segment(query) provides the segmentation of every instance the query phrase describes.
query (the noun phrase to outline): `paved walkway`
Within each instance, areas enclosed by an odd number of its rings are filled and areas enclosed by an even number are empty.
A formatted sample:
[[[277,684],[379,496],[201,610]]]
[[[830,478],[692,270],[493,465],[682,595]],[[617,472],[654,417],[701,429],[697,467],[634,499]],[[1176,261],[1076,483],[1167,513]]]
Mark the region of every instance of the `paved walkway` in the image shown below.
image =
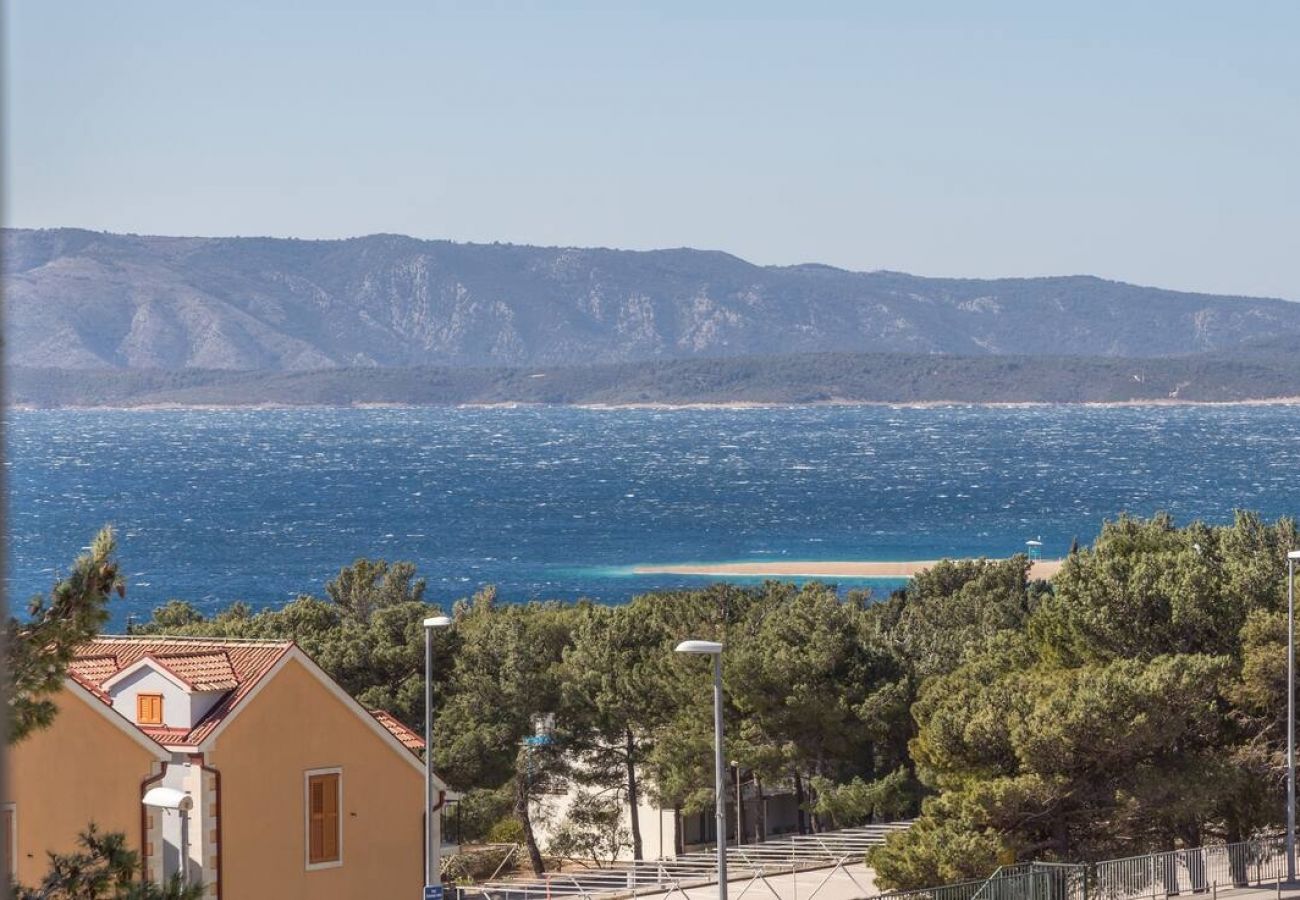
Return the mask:
[[[1259,887],[1228,889],[1218,889],[1217,894],[1225,900],[1277,900],[1279,893],[1275,884],[1267,887]],[[1283,900],[1300,900],[1300,889],[1291,890],[1283,889],[1280,894]]]
[[[874,871],[861,863],[853,863],[842,867],[807,870],[792,874],[769,875],[763,880],[743,878],[728,882],[728,900],[773,900],[855,900],[880,893],[874,882]],[[720,900],[717,884],[711,884],[663,893],[642,894],[638,897],[653,900]],[[1270,900],[1270,898],[1251,898],[1251,900]]]

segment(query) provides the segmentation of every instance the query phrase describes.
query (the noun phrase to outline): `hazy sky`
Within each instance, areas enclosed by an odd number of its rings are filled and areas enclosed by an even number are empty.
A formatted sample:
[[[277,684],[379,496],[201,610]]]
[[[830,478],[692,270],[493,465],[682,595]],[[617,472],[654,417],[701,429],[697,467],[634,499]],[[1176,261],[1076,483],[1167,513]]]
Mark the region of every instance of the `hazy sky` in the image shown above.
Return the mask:
[[[1085,273],[1177,288],[1300,297],[1300,2],[1093,2],[613,3],[366,2],[340,3],[14,0],[6,4],[6,220],[16,226],[75,226],[142,233],[335,237],[384,231],[458,240],[649,248],[685,245],[726,250],[759,263],[825,262],[850,268],[977,276]]]

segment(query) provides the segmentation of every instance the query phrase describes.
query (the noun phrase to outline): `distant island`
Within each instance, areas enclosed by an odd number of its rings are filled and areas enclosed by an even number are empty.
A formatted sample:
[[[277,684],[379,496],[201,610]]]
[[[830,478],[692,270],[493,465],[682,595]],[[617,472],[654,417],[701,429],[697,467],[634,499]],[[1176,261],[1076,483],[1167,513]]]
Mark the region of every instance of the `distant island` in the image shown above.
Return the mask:
[[[415,367],[411,368],[337,368],[299,372],[196,370],[91,370],[19,367],[6,370],[5,389],[10,404],[31,407],[249,406],[451,405],[489,404],[652,405],[870,403],[1020,403],[1235,402],[1300,398],[1300,340],[1288,337],[1208,354],[1150,359],[1079,357],[970,357],[923,354],[817,354],[534,368]]]
[[[820,265],[757,266],[727,254],[687,249],[648,251],[461,244],[387,235],[332,241],[119,235],[73,229],[3,231],[7,401],[24,406],[475,404],[660,404],[1230,402],[1300,397],[1300,302],[1172,292],[1083,276],[988,280],[927,278],[891,272],[851,272]]]

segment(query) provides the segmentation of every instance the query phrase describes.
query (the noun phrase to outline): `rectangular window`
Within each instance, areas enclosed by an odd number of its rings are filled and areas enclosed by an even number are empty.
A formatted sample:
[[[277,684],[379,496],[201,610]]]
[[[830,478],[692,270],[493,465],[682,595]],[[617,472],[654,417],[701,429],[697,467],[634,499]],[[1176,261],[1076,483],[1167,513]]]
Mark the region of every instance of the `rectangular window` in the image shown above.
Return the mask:
[[[2,866],[0,872],[6,880],[11,881],[16,878],[17,845],[16,824],[16,808],[14,804],[8,803],[0,807],[0,855],[2,855]]]
[[[144,725],[163,725],[162,709],[163,705],[163,698],[161,694],[138,694],[137,699],[137,723]]]
[[[306,789],[307,813],[307,864],[309,868],[341,864],[341,772],[336,769],[308,772]]]

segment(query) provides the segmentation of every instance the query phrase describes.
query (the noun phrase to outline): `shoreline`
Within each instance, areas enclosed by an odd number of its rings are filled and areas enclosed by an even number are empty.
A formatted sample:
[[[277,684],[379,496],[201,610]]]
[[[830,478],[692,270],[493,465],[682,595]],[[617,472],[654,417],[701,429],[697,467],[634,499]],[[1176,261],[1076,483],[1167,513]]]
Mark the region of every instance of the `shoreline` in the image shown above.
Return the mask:
[[[643,575],[665,574],[716,577],[769,577],[895,579],[910,578],[935,566],[939,560],[912,560],[908,561],[807,561],[657,564],[632,566],[632,574]],[[1029,576],[1030,580],[1051,579],[1060,569],[1064,560],[1035,560],[1030,567]]]
[[[333,410],[414,409],[434,408],[455,409],[534,409],[561,408],[600,411],[640,410],[663,411],[694,410],[754,410],[859,407],[914,409],[960,408],[1029,409],[1052,407],[1109,408],[1173,407],[1300,406],[1300,396],[1213,401],[1187,400],[1168,398],[1103,401],[971,401],[949,400],[915,401],[835,400],[800,403],[755,401],[662,403],[652,402],[612,404],[592,403],[547,403],[527,401],[499,401],[452,403],[415,403],[372,401],[333,404],[272,402],[193,404],[162,402],[131,404],[77,404],[59,405],[5,404],[6,411],[15,412],[65,411],[108,412],[225,411]]]

